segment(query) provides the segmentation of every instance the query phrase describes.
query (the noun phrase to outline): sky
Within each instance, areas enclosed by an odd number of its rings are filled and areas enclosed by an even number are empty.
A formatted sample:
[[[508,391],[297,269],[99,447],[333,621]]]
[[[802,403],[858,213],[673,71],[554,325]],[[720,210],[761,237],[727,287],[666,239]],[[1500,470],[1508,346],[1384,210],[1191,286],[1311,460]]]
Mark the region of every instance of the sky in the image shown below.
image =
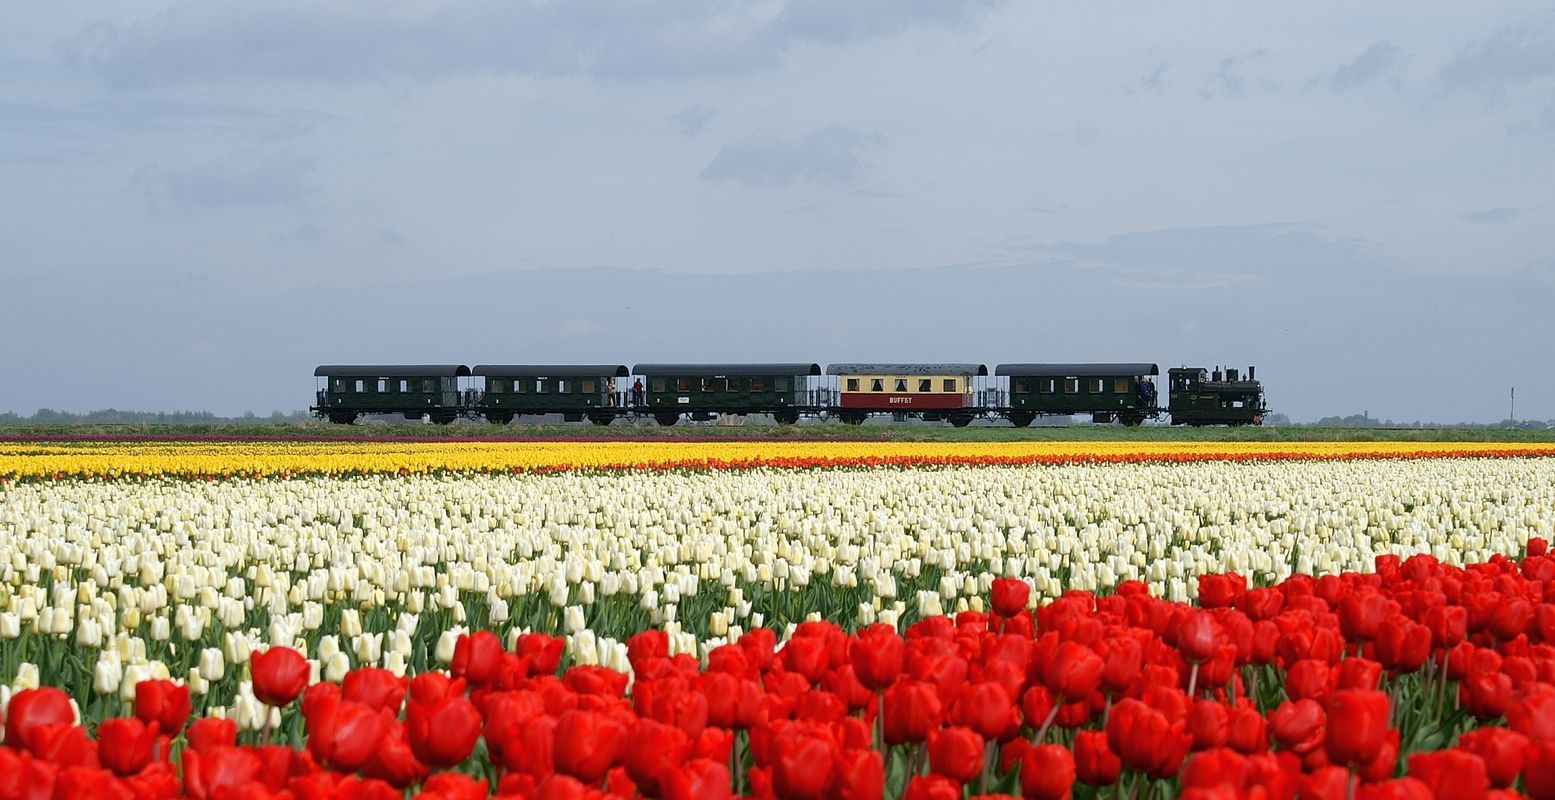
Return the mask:
[[[1447,422],[1504,420],[1514,386],[1517,417],[1555,420],[1555,13],[1546,2],[1371,4],[1324,2],[1277,8],[1229,2],[1117,5],[918,0],[253,3],[0,3],[0,326],[0,411],[123,409],[269,413],[308,405],[317,363],[634,363],[652,361],[1152,361],[1167,365],[1257,365],[1272,408],[1300,421],[1336,414]]]

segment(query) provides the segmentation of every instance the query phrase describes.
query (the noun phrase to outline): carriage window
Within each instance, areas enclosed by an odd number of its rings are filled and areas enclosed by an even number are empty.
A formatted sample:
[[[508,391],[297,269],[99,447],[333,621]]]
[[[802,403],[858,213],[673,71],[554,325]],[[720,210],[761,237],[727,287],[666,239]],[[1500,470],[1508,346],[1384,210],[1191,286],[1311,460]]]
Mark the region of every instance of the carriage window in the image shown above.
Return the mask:
[[[423,379],[422,384],[422,391],[426,393],[434,393],[437,389],[435,379]]]
[[[1038,380],[1038,393],[1055,393],[1056,389],[1056,380],[1051,378],[1046,378]]]
[[[924,393],[932,392],[932,379],[920,379],[918,385],[918,391]]]
[[[765,380],[760,378],[751,378],[749,386],[749,390],[752,392],[761,392],[765,390]]]
[[[688,392],[693,390],[693,381],[689,378],[678,378],[676,384],[678,392]]]
[[[1105,383],[1103,379],[1098,378],[1092,380],[1090,390],[1091,393],[1103,393],[1105,390]]]
[[[1129,378],[1116,378],[1114,381],[1113,392],[1119,394],[1126,394],[1129,389]]]
[[[650,390],[657,393],[661,393],[666,391],[667,384],[667,380],[663,378],[652,378],[650,381]]]
[[[585,394],[591,394],[597,391],[597,387],[598,385],[596,380],[587,379],[581,381],[581,391]]]
[[[559,394],[569,394],[573,387],[571,382],[565,379],[556,379],[556,392]]]
[[[880,392],[884,391],[883,380],[878,378],[871,381],[871,392]]]
[[[1079,379],[1074,377],[1068,377],[1064,379],[1064,393],[1069,394],[1079,393]]]
[[[361,393],[366,391],[366,385],[365,380],[359,379],[355,382],[356,388],[356,392]]]
[[[337,378],[332,380],[333,387],[333,391],[338,392],[345,392],[347,383],[344,379]]]
[[[789,391],[790,387],[790,380],[786,378],[777,378],[774,382],[774,391],[783,392]]]
[[[390,391],[388,379],[378,378],[377,392],[384,393]]]
[[[899,392],[904,392],[908,391],[907,382],[905,379],[897,379],[895,382],[895,386],[894,391]]]
[[[519,394],[524,394],[529,392],[529,379],[520,378],[512,381],[512,392]]]
[[[731,392],[735,392],[739,391],[739,381],[735,378],[726,378],[726,391]]]
[[[1031,391],[1030,379],[1017,379],[1015,382],[1015,392],[1020,393],[1030,393]]]
[[[716,380],[711,378],[704,378],[702,381],[702,386],[701,388],[703,392],[712,392],[716,390]]]
[[[504,393],[506,390],[504,380],[492,378],[493,379],[488,379],[486,389],[488,392],[497,393]]]
[[[958,391],[958,383],[956,379],[943,379],[943,390],[946,392],[954,392]]]
[[[408,393],[411,392],[411,379],[400,379],[400,386],[399,390],[404,393]]]
[[[846,391],[853,392],[857,392],[859,389],[859,380],[856,378],[849,378],[846,382]]]

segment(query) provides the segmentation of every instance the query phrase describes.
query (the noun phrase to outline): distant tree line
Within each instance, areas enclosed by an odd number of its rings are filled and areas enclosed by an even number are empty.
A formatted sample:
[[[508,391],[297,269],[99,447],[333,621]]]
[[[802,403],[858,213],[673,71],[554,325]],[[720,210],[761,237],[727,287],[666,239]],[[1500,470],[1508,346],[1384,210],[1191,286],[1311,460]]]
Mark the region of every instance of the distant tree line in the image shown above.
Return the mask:
[[[240,417],[222,417],[208,411],[153,412],[106,409],[77,413],[42,408],[30,416],[25,416],[12,412],[0,412],[0,424],[30,423],[35,424],[217,424],[225,423],[284,422],[306,421],[310,417],[306,411],[284,412],[276,409],[266,417],[261,417],[251,411]]]

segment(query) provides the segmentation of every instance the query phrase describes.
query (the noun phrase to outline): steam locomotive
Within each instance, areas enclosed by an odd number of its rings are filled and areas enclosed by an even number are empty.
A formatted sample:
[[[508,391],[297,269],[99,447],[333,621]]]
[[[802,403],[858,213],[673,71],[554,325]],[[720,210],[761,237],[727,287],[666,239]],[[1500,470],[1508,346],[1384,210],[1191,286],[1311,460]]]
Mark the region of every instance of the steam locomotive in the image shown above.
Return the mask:
[[[396,414],[446,425],[462,417],[506,424],[523,415],[561,415],[565,421],[607,425],[619,418],[650,418],[667,427],[685,418],[701,422],[728,415],[767,415],[780,424],[793,424],[806,417],[856,425],[875,415],[947,422],[961,428],[977,420],[1004,420],[1018,427],[1030,426],[1038,417],[1089,415],[1093,422],[1136,426],[1165,414],[1173,425],[1260,425],[1267,410],[1255,369],[1184,367],[1168,369],[1168,405],[1159,407],[1155,379],[1160,373],[1155,363],[999,363],[991,376],[986,365],[975,363],[839,363],[822,368],[818,363],[648,363],[632,366],[605,364],[541,365],[321,365],[313,373],[319,381],[313,415],[343,425],[369,414]]]

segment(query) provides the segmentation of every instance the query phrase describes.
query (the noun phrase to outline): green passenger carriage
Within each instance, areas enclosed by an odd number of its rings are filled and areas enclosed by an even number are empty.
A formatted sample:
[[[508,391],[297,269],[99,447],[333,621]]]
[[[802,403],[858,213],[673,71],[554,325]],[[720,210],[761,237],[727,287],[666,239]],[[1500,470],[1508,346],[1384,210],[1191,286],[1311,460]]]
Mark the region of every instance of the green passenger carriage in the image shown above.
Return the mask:
[[[643,380],[645,395],[640,404],[634,396],[632,404],[651,414],[660,425],[673,425],[685,413],[694,420],[705,421],[721,415],[771,414],[777,423],[793,424],[804,414],[815,413],[814,394],[808,378],[821,375],[821,365],[814,363],[677,364],[663,363],[646,363],[633,366],[632,373]]]
[[[631,374],[625,365],[476,365],[471,372],[472,376],[484,380],[484,387],[471,390],[469,410],[495,424],[507,424],[520,415],[562,414],[567,422],[577,422],[586,418],[598,425],[606,425],[627,411],[624,379]]]
[[[317,405],[309,409],[312,413],[338,424],[350,424],[363,414],[400,414],[409,419],[418,419],[424,416],[439,424],[449,424],[462,413],[463,403],[458,378],[470,376],[470,369],[463,365],[432,364],[428,365],[323,365],[316,368],[315,377],[324,379],[323,387],[316,391]]]
[[[1129,426],[1136,426],[1160,413],[1157,403],[1157,394],[1152,377],[1159,375],[1158,365],[1153,363],[1018,363],[997,365],[995,375],[1009,378],[1007,419],[1018,428],[1028,426],[1040,415],[1090,414],[1094,422],[1107,423],[1117,420]]]

